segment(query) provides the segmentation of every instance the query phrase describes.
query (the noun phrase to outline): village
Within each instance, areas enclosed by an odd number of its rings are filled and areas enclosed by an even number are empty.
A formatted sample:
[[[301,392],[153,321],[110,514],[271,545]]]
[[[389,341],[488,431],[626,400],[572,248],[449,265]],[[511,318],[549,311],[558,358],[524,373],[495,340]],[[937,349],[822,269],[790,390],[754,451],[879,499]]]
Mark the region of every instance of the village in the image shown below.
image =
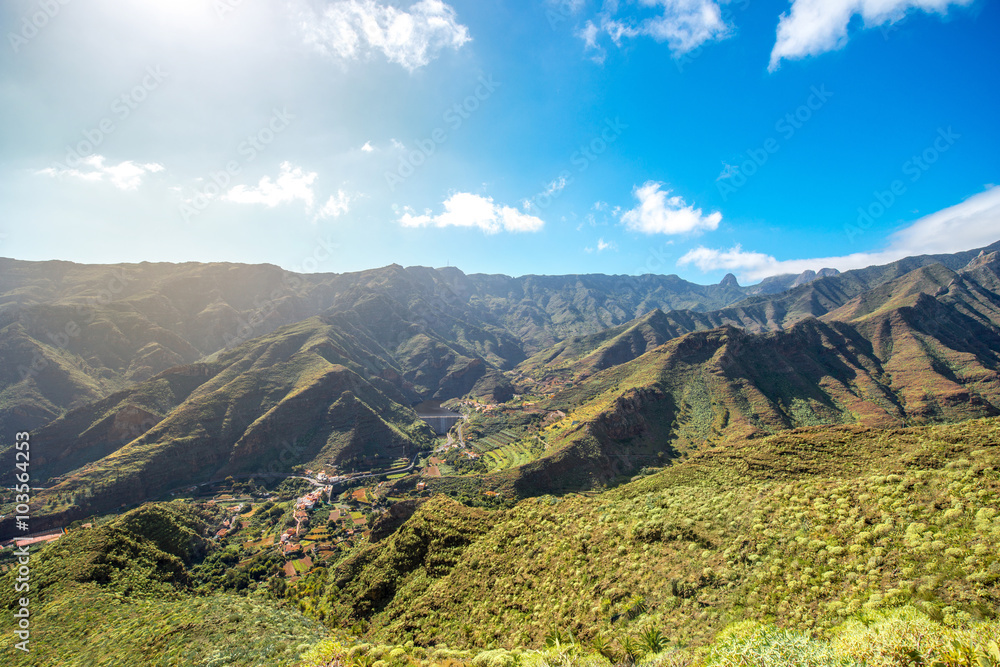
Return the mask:
[[[293,505],[291,518],[295,524],[284,529],[273,546],[284,559],[283,569],[286,577],[293,580],[310,570],[316,563],[329,560],[370,538],[372,523],[378,512],[400,498],[388,498],[381,492],[385,482],[345,490],[339,494],[335,494],[335,484],[344,479],[306,470],[305,476],[333,483],[318,487],[296,498]]]
[[[296,578],[311,569],[315,563],[327,560],[352,548],[370,535],[370,525],[375,513],[399,498],[387,499],[381,492],[384,482],[348,489],[338,494],[335,489],[349,478],[305,470],[304,477],[313,483],[326,482],[289,501],[284,492],[247,493],[239,482],[233,483],[231,479],[207,498],[202,489],[196,489],[200,494],[177,498],[214,511],[221,520],[212,528],[211,538],[222,548],[232,543],[245,553],[256,553],[266,550],[274,550],[284,560],[283,571],[288,578]],[[8,540],[0,545],[0,554],[19,547],[54,541],[72,531],[90,529],[93,525],[90,521]],[[8,563],[2,562],[0,571],[5,571]]]

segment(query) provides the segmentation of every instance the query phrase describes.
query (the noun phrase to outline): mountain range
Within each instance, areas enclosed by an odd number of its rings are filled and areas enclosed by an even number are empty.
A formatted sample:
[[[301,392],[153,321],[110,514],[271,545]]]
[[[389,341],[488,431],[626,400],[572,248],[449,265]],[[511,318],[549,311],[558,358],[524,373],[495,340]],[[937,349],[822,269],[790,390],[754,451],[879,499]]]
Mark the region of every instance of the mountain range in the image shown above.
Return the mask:
[[[307,466],[328,465],[350,470],[413,456],[432,447],[433,435],[411,407],[422,401],[470,398],[501,404],[515,394],[535,397],[517,435],[545,444],[533,460],[476,477],[477,486],[516,496],[595,487],[723,441],[746,440],[805,425],[860,423],[887,428],[1000,414],[1000,243],[958,254],[915,257],[856,271],[782,276],[745,288],[729,275],[719,285],[699,286],[674,276],[497,276],[397,265],[352,274],[294,274],[270,265],[209,264],[84,266],[64,262],[0,261],[0,428],[34,433],[35,479],[47,489],[38,496],[40,520],[63,521],[160,496],[177,487],[232,475],[284,473]],[[430,481],[444,489],[470,480],[446,477]]]

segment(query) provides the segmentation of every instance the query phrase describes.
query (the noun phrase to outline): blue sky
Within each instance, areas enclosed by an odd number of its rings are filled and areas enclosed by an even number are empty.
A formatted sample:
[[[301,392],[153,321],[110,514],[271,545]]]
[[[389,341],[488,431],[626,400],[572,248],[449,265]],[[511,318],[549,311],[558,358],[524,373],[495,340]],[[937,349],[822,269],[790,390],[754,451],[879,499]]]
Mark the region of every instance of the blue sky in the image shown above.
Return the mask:
[[[830,266],[844,270],[919,253],[958,251],[1000,240],[1000,80],[1000,6],[984,0],[543,0],[423,0],[153,1],[12,0],[0,6],[0,256],[85,262],[190,261],[270,262],[294,270],[343,272],[399,263],[508,274],[675,273],[699,283],[715,282],[731,270],[746,284],[768,275]]]

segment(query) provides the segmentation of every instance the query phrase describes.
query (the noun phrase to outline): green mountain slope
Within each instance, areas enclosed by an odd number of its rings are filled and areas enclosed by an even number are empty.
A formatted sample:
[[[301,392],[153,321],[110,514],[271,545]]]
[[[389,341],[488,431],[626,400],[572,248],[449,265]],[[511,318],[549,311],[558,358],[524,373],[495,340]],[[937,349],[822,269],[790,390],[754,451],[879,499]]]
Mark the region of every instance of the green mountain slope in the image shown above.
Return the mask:
[[[973,270],[985,283],[985,290],[996,293],[996,251],[987,250],[954,254],[908,258],[886,265],[841,273],[833,272],[812,276],[798,284],[797,280],[777,281],[788,289],[767,291],[722,309],[705,311],[677,310],[657,313],[653,311],[632,321],[595,333],[567,338],[536,354],[519,365],[518,370],[536,380],[570,380],[588,376],[594,372],[633,359],[657,345],[684,334],[732,325],[755,333],[782,330],[812,316],[828,321],[850,321],[877,308],[890,308],[913,304],[913,297],[922,293],[933,295],[960,275],[972,275]]]
[[[297,588],[301,605],[335,624],[367,623],[367,637],[383,641],[476,646],[539,647],[555,630],[584,643],[657,629],[673,644],[700,645],[728,624],[751,618],[809,632],[831,628],[858,614],[908,602],[938,619],[995,618],[1000,611],[1000,475],[1000,423],[993,418],[955,425],[882,430],[853,426],[807,428],[703,451],[659,473],[597,496],[541,497],[484,518],[443,498],[427,502],[394,534],[332,570],[313,575]]]
[[[753,437],[804,425],[857,422],[881,426],[963,419],[997,414],[1000,403],[1000,303],[997,253],[982,252],[956,272],[942,265],[906,260],[894,266],[821,278],[773,298],[782,299],[798,290],[816,290],[833,280],[842,286],[883,281],[824,314],[822,320],[808,319],[779,332],[756,335],[731,326],[683,335],[679,321],[692,313],[652,311],[638,320],[586,337],[571,338],[523,363],[517,372],[545,379],[568,377],[582,381],[540,405],[542,410],[566,412],[566,418],[544,430],[543,456],[520,467],[498,466],[483,482],[516,495],[595,486],[721,439]],[[38,479],[53,483],[40,499],[52,521],[149,499],[184,485],[232,475],[286,472],[299,465],[365,468],[412,455],[430,443],[429,431],[406,406],[428,396],[441,398],[472,393],[509,396],[512,388],[499,379],[499,371],[519,349],[504,330],[480,320],[474,326],[459,318],[473,301],[450,302],[414,323],[415,304],[441,288],[442,276],[461,277],[456,272],[392,268],[349,275],[354,284],[333,296],[325,315],[282,327],[228,350],[218,350],[199,364],[178,366],[100,400],[80,406],[38,432]],[[889,279],[910,263],[920,268]]]
[[[591,487],[694,447],[732,437],[755,437],[784,429],[817,424],[860,423],[883,426],[965,419],[1000,414],[1000,295],[988,288],[999,282],[1000,263],[986,253],[968,272],[955,272],[940,265],[925,266],[864,293],[818,320],[810,318],[782,331],[756,335],[730,326],[675,338],[658,347],[648,347],[670,335],[669,314],[653,314],[627,326],[583,339],[572,339],[520,366],[542,380],[569,377],[580,381],[542,404],[543,409],[564,411],[567,417],[547,430],[548,449],[543,457],[517,469],[487,477],[487,482],[517,493]],[[645,349],[649,350],[628,362],[594,372],[610,358],[627,358]]]
[[[39,504],[48,507],[35,515],[36,520],[63,521],[156,497],[174,488],[233,475],[261,473],[289,473],[295,466],[337,466],[343,470],[389,463],[400,456],[409,458],[432,442],[431,429],[410,410],[404,389],[381,376],[399,377],[399,372],[328,322],[313,318],[252,340],[205,363],[174,369],[109,398],[72,412],[32,436],[33,452],[39,463],[33,470],[35,480],[51,479],[52,487],[36,496]]]
[[[668,314],[674,335],[731,324],[758,331],[787,327],[806,316],[821,316],[864,291],[921,266],[937,262],[956,270],[975,257],[976,252],[911,258],[889,265],[845,273],[778,277],[758,286],[742,287],[728,279],[717,285],[700,286],[673,276],[526,276],[466,275],[456,269],[392,266],[349,274],[295,274],[270,265],[206,264],[79,265],[67,262],[24,262],[0,258],[0,349],[9,360],[0,373],[0,430],[35,429],[70,410],[152,377],[174,366],[187,364],[318,314],[343,317],[340,323],[381,346],[422,398],[447,399],[463,395],[495,369],[507,369],[565,338],[595,333],[630,321],[658,309]]]
[[[340,318],[339,324],[356,337],[366,337],[380,346],[423,398],[448,398],[465,394],[492,368],[508,368],[548,341],[556,341],[565,331],[590,332],[627,320],[651,307],[717,307],[746,296],[741,288],[695,285],[673,277],[646,276],[623,289],[618,278],[604,276],[514,279],[503,276],[467,276],[456,270],[397,266],[346,274],[294,274],[270,265],[204,264],[151,264],[91,266],[62,262],[22,262],[0,258],[0,350],[8,361],[0,371],[0,429],[35,429],[70,410],[150,378],[174,366],[188,364],[279,328],[320,314]],[[521,293],[517,307],[510,300]]]
[[[195,595],[187,566],[204,556],[210,542],[205,536],[217,518],[176,502],[139,508],[101,525],[75,530],[51,544],[31,547],[30,613],[31,629],[29,653],[16,650],[14,612],[19,594],[15,590],[15,570],[1,576],[0,606],[4,611],[0,626],[0,659],[5,664],[80,667],[99,665],[229,665],[251,667],[259,664],[296,666],[301,653],[323,635],[319,625],[263,596],[255,598],[221,594]]]
[[[631,360],[671,339],[690,332],[690,328],[677,326],[670,316],[657,309],[633,321],[586,336],[575,336],[564,340],[522,362],[517,370],[528,375],[542,378],[555,376],[561,379],[584,378],[596,372]]]

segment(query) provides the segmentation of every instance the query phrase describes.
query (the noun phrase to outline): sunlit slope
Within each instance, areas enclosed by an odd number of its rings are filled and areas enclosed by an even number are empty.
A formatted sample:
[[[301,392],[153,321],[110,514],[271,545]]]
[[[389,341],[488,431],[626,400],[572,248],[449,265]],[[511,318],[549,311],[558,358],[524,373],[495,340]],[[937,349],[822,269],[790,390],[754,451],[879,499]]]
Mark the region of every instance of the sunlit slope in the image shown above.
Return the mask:
[[[700,645],[731,622],[752,618],[807,631],[833,627],[862,612],[909,602],[937,619],[994,618],[1000,611],[1000,477],[1000,423],[991,418],[950,425],[884,430],[855,426],[811,427],[705,450],[659,473],[594,497],[572,496],[526,499],[510,510],[486,516],[440,498],[427,502],[393,535],[329,571],[309,578],[298,587],[302,607],[336,625],[365,621],[368,636],[386,641],[538,647],[556,630],[586,643],[655,628],[675,643]]]
[[[999,282],[995,255],[984,255],[966,272],[954,272],[940,265],[921,268],[863,294],[819,320],[810,318],[782,331],[756,335],[731,326],[686,335],[653,348],[630,361],[590,374],[610,350],[639,351],[645,341],[656,342],[655,314],[608,334],[562,346],[549,362],[553,373],[566,373],[581,381],[557,394],[544,405],[565,411],[566,418],[548,429],[549,450],[544,457],[492,481],[523,492],[532,489],[585,488],[691,448],[733,437],[748,438],[800,426],[854,422],[880,426],[965,419],[1000,413],[1000,295],[993,291]],[[549,368],[540,354],[536,373],[542,377]]]
[[[223,664],[253,667],[260,664],[294,666],[305,647],[322,636],[322,628],[290,608],[266,597],[195,593],[189,569],[209,549],[209,526],[221,520],[178,503],[143,506],[99,526],[76,530],[47,545],[31,547],[31,640],[28,654],[15,649],[13,610],[18,606],[14,572],[1,576],[0,606],[4,609],[0,642],[0,662],[37,666],[90,667],[94,665],[143,665],[162,664],[195,665]]]
[[[66,518],[153,498],[175,488],[233,474],[286,473],[303,464],[334,465],[344,468],[379,466],[428,446],[433,438],[428,426],[410,409],[396,369],[329,323],[314,318],[253,340],[207,363],[179,368],[142,383],[135,389],[74,412],[36,435],[39,472],[59,476],[49,490],[39,495],[40,504],[52,503],[42,513],[65,513]],[[397,385],[380,376],[396,377]]]

